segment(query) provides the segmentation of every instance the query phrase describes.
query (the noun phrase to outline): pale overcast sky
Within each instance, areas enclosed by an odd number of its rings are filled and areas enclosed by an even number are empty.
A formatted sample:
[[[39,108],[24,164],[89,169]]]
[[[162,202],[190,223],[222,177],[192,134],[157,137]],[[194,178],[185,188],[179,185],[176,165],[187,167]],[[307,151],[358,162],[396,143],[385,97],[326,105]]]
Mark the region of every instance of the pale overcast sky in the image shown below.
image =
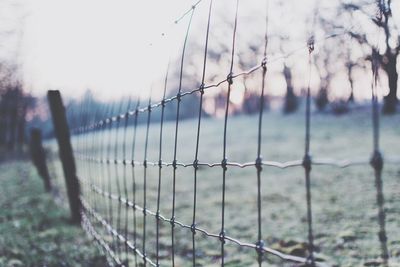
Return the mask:
[[[163,77],[166,69],[168,58],[178,56],[181,50],[189,15],[177,25],[173,21],[191,7],[195,0],[150,0],[146,1],[122,0],[19,0],[22,6],[23,30],[19,56],[27,89],[38,95],[43,95],[49,89],[60,89],[68,96],[79,96],[87,89],[92,89],[99,98],[105,99],[128,95],[147,94],[153,81]],[[287,50],[303,46],[306,39],[306,34],[310,27],[311,13],[315,5],[315,0],[295,1],[270,0],[270,32],[274,34],[283,32],[291,36]],[[264,24],[266,0],[240,0],[239,15],[238,50],[248,48],[239,46],[245,44],[246,38],[261,38],[265,30]],[[209,1],[203,0],[196,9],[191,31],[190,40],[203,44]],[[233,22],[235,0],[214,0],[213,21],[223,20],[224,15],[227,20]],[[307,54],[305,50],[288,60],[300,65],[296,77],[302,84],[306,69]],[[218,32],[220,27],[213,23],[211,31],[225,42],[231,42],[232,32]],[[277,77],[273,93],[281,93],[284,89],[282,77]],[[340,1],[320,1],[319,6],[329,6]],[[220,72],[226,77],[227,69]]]
[[[196,0],[143,1],[121,0],[112,1],[108,0],[30,0],[25,7],[26,15],[23,40],[22,59],[25,83],[34,94],[44,94],[47,89],[61,89],[65,94],[78,96],[88,88],[92,89],[98,97],[106,98],[124,95],[146,94],[154,80],[164,76],[168,58],[177,56],[180,52],[189,15],[177,25],[173,22],[193,5]],[[266,0],[240,1],[239,27],[248,24],[252,17],[264,19]],[[204,0],[197,6],[189,39],[203,43],[209,2]],[[213,10],[214,22],[224,16],[233,23],[235,0],[215,0]],[[303,19],[301,11],[307,12],[307,8],[298,1],[291,1],[291,5],[299,11],[292,18]],[[216,34],[229,44],[231,41],[232,31]],[[251,30],[262,36],[265,30],[263,23]],[[299,31],[293,31],[293,35],[306,33],[306,28]],[[276,11],[269,16],[281,16]],[[214,23],[212,31],[218,31]],[[293,45],[302,45],[298,42]]]

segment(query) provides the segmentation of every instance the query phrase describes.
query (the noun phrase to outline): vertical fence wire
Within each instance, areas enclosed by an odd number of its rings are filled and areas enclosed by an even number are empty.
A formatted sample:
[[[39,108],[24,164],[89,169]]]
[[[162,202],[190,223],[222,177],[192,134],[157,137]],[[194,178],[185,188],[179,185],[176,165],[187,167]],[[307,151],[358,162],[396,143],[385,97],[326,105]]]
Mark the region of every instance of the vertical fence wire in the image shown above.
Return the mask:
[[[268,11],[269,11],[268,7],[269,1],[267,0],[266,3],[265,33],[264,38],[265,39],[263,57],[262,66],[262,70],[261,93],[259,99],[259,111],[258,118],[257,141],[257,157],[255,162],[255,166],[257,170],[257,214],[258,218],[257,222],[258,226],[257,243],[256,241],[257,248],[256,248],[258,256],[257,260],[260,267],[262,266],[262,261],[264,242],[262,236],[262,200],[261,183],[262,161],[261,149],[262,143],[262,123],[265,101],[265,85],[267,69],[267,59],[268,37],[268,20],[269,16]]]
[[[310,152],[310,131],[311,109],[311,85],[312,57],[312,53],[314,49],[314,39],[312,35],[308,41],[309,61],[308,59],[309,73],[307,91],[306,99],[305,126],[305,154],[303,160],[303,166],[305,170],[306,199],[307,207],[308,238],[309,254],[308,261],[311,266],[315,266],[314,251],[314,241],[312,223],[312,215],[311,192],[310,175],[312,162]]]
[[[162,100],[157,104],[152,104],[150,95],[147,107],[141,109],[138,100],[134,111],[130,111],[131,100],[128,101],[125,114],[120,114],[124,109],[121,101],[116,117],[114,113],[117,103],[113,103],[105,108],[101,117],[105,118],[96,125],[97,115],[102,112],[96,110],[93,118],[89,118],[91,102],[82,103],[78,120],[84,124],[74,134],[76,153],[82,157],[79,166],[79,175],[83,175],[81,181],[85,186],[81,196],[86,199],[84,223],[95,238],[116,263],[121,266],[130,266],[129,251],[133,250],[135,266],[160,266],[161,253],[160,230],[161,223],[165,222],[171,224],[171,256],[172,266],[176,265],[175,258],[177,242],[174,227],[179,226],[191,232],[192,249],[191,253],[192,265],[196,267],[196,232],[220,241],[221,266],[225,265],[226,256],[225,243],[229,241],[240,246],[255,249],[257,253],[257,264],[262,267],[264,253],[269,253],[286,260],[304,263],[308,266],[320,266],[315,257],[311,196],[311,167],[317,161],[311,159],[310,149],[311,95],[312,56],[314,48],[314,38],[310,37],[307,44],[309,73],[306,99],[305,122],[305,144],[304,157],[299,163],[283,164],[267,162],[262,159],[262,143],[263,117],[265,101],[267,68],[270,63],[267,59],[268,37],[268,0],[266,0],[265,39],[263,57],[260,65],[246,72],[238,74],[233,73],[238,18],[239,0],[236,1],[229,74],[226,79],[215,85],[205,86],[208,47],[213,0],[209,2],[207,26],[205,41],[201,85],[195,90],[182,93],[185,52],[195,8],[200,1],[187,13],[191,15],[187,26],[181,56],[178,91],[176,96],[166,99],[169,68],[169,63],[165,76]],[[308,257],[305,259],[277,251],[265,246],[262,231],[262,199],[261,178],[264,165],[286,168],[290,166],[303,166],[305,174],[308,238]],[[232,85],[236,77],[249,74],[258,69],[262,71],[261,89],[259,99],[257,134],[257,153],[255,162],[243,163],[229,162],[227,155],[228,121],[230,114],[230,100]],[[253,244],[242,242],[225,234],[225,217],[228,167],[233,166],[244,168],[250,166],[256,167],[257,189],[257,241]],[[200,139],[205,89],[219,86],[227,81],[227,90],[223,128],[223,136],[222,159],[220,163],[199,162]],[[199,166],[222,166],[221,228],[217,235],[198,227],[196,214],[198,202],[198,174]],[[378,208],[379,237],[382,253],[383,265],[388,266],[389,254],[387,244],[382,176],[383,159],[379,146],[379,108],[377,96],[378,56],[374,54],[372,58],[372,70],[373,74],[372,91],[373,153],[370,163],[374,169],[375,176],[376,196]],[[182,163],[177,161],[181,102],[183,96],[199,92],[199,97],[194,163]],[[191,224],[187,225],[176,219],[176,199],[177,167],[193,167],[193,207]],[[163,139],[166,104],[176,100],[175,130],[172,163],[163,162]],[[172,195],[172,215],[169,220],[161,214],[162,166],[173,166]],[[149,137],[152,109],[161,106],[158,152],[158,162],[150,162],[148,158],[149,146]],[[148,208],[148,180],[150,176],[149,166],[158,166],[157,199],[157,207],[155,212]],[[135,151],[137,146],[138,118],[140,112],[147,112],[147,118],[143,120],[145,125],[144,156],[143,162],[136,161]],[[154,216],[156,220],[156,240],[155,263],[148,257],[150,240],[147,216]],[[131,161],[128,160],[126,145],[131,116],[133,119]],[[143,164],[143,189],[138,186],[135,168]],[[143,207],[138,206],[138,188],[143,195]],[[127,172],[130,167],[132,188],[128,190]],[[103,237],[94,227],[90,228],[91,220],[105,233]],[[143,212],[143,223],[137,223],[137,211]],[[129,225],[129,212],[132,208],[133,226]],[[138,240],[141,236],[142,252],[138,248]],[[342,165],[337,163],[316,163],[322,165]],[[138,257],[142,258],[143,262],[138,262]],[[96,153],[95,146],[100,147]],[[142,236],[138,233],[142,229]]]
[[[121,143],[123,155],[123,175],[124,193],[124,197],[127,202],[129,201],[128,189],[127,178],[127,172],[128,164],[126,152],[126,148],[127,132],[129,121],[129,116],[128,112],[125,113],[124,126],[123,139],[123,143]],[[129,266],[129,260],[128,256],[129,252],[129,248],[127,240],[128,240],[128,232],[129,228],[128,224],[129,220],[129,204],[128,206],[126,202],[125,207],[125,212],[124,231],[124,235],[125,241],[124,245],[125,249],[125,265]],[[131,106],[131,98],[129,98],[128,101],[126,110],[129,111]]]
[[[378,76],[379,64],[379,56],[377,50],[373,49],[372,58],[371,57],[372,67],[372,82],[371,86],[372,90],[371,103],[372,107],[373,143],[373,152],[371,160],[371,164],[374,170],[375,180],[376,194],[376,198],[378,209],[378,215],[379,231],[378,235],[381,247],[381,256],[384,266],[388,266],[389,252],[388,253],[387,240],[386,227],[385,223],[386,219],[384,204],[383,184],[382,179],[382,171],[384,163],[382,155],[380,151],[379,140],[379,130],[380,126],[379,121],[379,110],[377,91]]]
[[[134,119],[132,143],[131,157],[132,161],[131,160],[132,170],[132,192],[133,214],[133,245],[136,250],[137,247],[137,227],[136,200],[137,200],[136,193],[137,193],[136,186],[135,160],[135,152],[137,137],[137,128],[139,112],[140,100],[139,98],[137,101],[135,110],[134,115]],[[138,265],[138,257],[137,253],[134,253],[134,257],[135,265],[137,267]]]
[[[143,240],[142,249],[144,266],[148,265],[147,264],[146,243],[146,225],[147,219],[146,221],[147,214],[146,210],[147,206],[147,170],[148,166],[147,161],[148,148],[149,136],[150,127],[151,115],[151,92],[150,95],[148,103],[148,111],[147,116],[146,131],[144,147],[144,160],[143,165],[144,169],[143,178],[143,235],[142,233]]]
[[[119,149],[120,147],[118,143],[120,141],[119,138],[120,129],[121,117],[118,115],[121,114],[123,105],[123,101],[122,100],[119,104],[119,108],[117,114],[115,118],[116,124],[115,122],[114,151],[114,158],[113,162],[114,166],[114,173],[115,175],[113,177],[115,181],[117,192],[118,200],[118,205],[116,219],[116,224],[115,229],[120,232],[121,226],[121,214],[122,210],[121,193],[121,189],[120,180],[121,180],[118,162],[119,154]],[[116,239],[117,252],[117,256],[121,259],[121,250],[120,241],[118,237]],[[112,193],[112,191],[109,192]]]
[[[108,200],[108,213],[109,217],[108,220],[109,224],[112,226],[114,222],[113,213],[113,205],[111,196],[112,188],[112,183],[111,178],[112,180],[111,167],[111,149],[112,137],[113,123],[112,116],[114,113],[115,103],[113,103],[111,107],[111,111],[109,119],[108,117],[109,123],[108,130],[106,159],[107,165],[107,174],[106,178],[107,182],[107,189],[110,194],[109,193]],[[116,248],[116,243],[117,241],[115,236],[110,233],[112,237],[113,241],[111,246],[114,251]]]
[[[167,69],[164,81],[164,86],[162,100],[163,101],[161,109],[160,122],[159,146],[158,171],[158,178],[157,195],[156,228],[156,265],[159,266],[159,254],[160,246],[159,242],[160,234],[160,210],[161,190],[162,168],[162,159],[163,137],[163,129],[164,121],[165,105],[164,100],[165,102],[167,88],[168,78],[170,63],[168,63]]]
[[[94,161],[90,161],[89,163],[88,161],[89,167],[89,176],[91,180],[90,185],[87,189],[88,193],[91,196],[93,204],[93,208],[95,211],[99,211],[98,204],[96,200],[97,199],[97,195],[93,193],[92,194],[92,190],[93,186],[99,184],[96,180],[97,174],[96,169],[96,165]],[[96,134],[96,129],[95,129],[85,135],[89,136],[88,137],[88,143],[90,147],[89,150],[89,155],[93,155],[93,159],[96,155],[95,156]],[[96,108],[92,120],[92,125],[96,122],[97,116],[99,112],[99,108]]]
[[[106,183],[107,161],[107,128],[106,119],[104,119],[101,124],[100,127],[101,127],[98,135],[100,147],[100,156],[101,160],[100,173],[100,186],[102,191],[105,192],[106,190]],[[103,199],[99,194],[100,201],[104,205],[102,205],[104,210],[103,210],[105,218],[109,217],[108,216],[108,206],[107,204],[108,198],[104,197]],[[107,105],[104,112],[103,117],[107,119],[112,110],[111,105]],[[110,234],[109,232],[106,234]]]
[[[195,243],[196,225],[196,220],[197,198],[197,185],[198,165],[198,161],[200,138],[201,122],[203,109],[204,87],[205,78],[206,74],[207,56],[208,48],[209,37],[211,17],[212,11],[213,0],[210,0],[208,15],[204,51],[203,64],[201,80],[200,89],[200,95],[198,116],[197,123],[196,141],[195,154],[193,165],[194,169],[193,200],[193,212],[191,229],[192,233],[192,263],[193,267],[196,266],[196,247]]]
[[[236,3],[235,17],[234,20],[233,33],[231,51],[231,59],[229,73],[227,77],[228,87],[227,92],[225,112],[224,120],[223,141],[223,150],[221,166],[223,171],[222,172],[222,199],[221,222],[221,230],[219,236],[221,244],[221,266],[225,266],[225,234],[226,236],[225,227],[225,206],[226,184],[227,160],[227,128],[229,112],[230,97],[231,91],[231,86],[233,83],[233,70],[235,51],[236,33],[238,16],[239,0],[237,0]]]
[[[188,38],[192,20],[195,10],[195,6],[193,6],[191,12],[189,20],[186,31],[182,52],[181,59],[180,67],[179,86],[177,96],[177,105],[175,123],[175,131],[173,159],[173,184],[172,214],[171,221],[170,219],[171,225],[171,232],[172,254],[172,266],[175,266],[175,218],[176,196],[176,182],[177,160],[177,156],[178,134],[179,124],[180,112],[182,85],[183,75],[184,61],[187,43]]]

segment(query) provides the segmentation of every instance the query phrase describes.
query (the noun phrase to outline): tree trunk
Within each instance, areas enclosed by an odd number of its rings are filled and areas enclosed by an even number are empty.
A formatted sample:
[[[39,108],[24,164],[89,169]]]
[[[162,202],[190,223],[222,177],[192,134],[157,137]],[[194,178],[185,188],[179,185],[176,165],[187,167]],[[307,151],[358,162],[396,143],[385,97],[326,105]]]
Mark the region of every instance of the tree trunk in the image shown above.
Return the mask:
[[[398,75],[396,67],[397,65],[397,55],[393,54],[389,52],[389,53],[386,54],[387,63],[383,65],[383,67],[388,77],[389,88],[389,92],[387,96],[384,97],[383,113],[386,114],[392,114],[396,112],[396,108],[398,100],[397,97],[397,89]]]
[[[350,95],[348,99],[349,104],[350,103],[354,103],[354,83],[352,75],[352,72],[353,66],[348,66],[348,78],[350,85],[350,91],[351,89]]]
[[[284,106],[284,113],[291,113],[297,110],[298,106],[298,103],[297,98],[294,92],[292,84],[292,75],[291,70],[288,66],[284,65],[284,69],[283,72],[287,87]]]
[[[324,87],[321,87],[315,99],[315,103],[318,110],[318,111],[322,111],[325,109],[329,102],[328,97],[328,91],[326,86],[322,86]]]
[[[18,117],[17,136],[18,151],[21,152],[22,152],[25,141],[25,130],[26,122],[25,118],[26,112],[26,106],[25,104],[22,108],[21,113]]]

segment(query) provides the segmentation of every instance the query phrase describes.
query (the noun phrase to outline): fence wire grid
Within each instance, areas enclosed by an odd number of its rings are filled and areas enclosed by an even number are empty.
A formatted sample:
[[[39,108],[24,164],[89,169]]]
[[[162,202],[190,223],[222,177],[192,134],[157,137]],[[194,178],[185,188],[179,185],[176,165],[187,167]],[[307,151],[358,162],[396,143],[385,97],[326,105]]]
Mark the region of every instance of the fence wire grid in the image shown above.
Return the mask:
[[[389,253],[385,222],[384,198],[382,181],[383,157],[380,151],[379,136],[379,117],[377,91],[377,62],[372,62],[373,80],[371,94],[373,146],[372,156],[351,159],[313,158],[310,153],[311,133],[311,99],[310,84],[312,72],[314,46],[320,42],[346,34],[346,30],[330,34],[319,40],[315,40],[311,33],[307,44],[286,54],[273,58],[268,57],[268,15],[265,21],[265,43],[261,60],[248,70],[238,73],[234,73],[235,47],[239,8],[239,0],[235,2],[234,26],[231,38],[231,50],[230,67],[226,78],[214,84],[206,84],[208,47],[213,12],[213,0],[209,1],[206,32],[204,38],[204,52],[200,87],[185,91],[182,82],[184,71],[184,61],[192,19],[197,6],[207,1],[200,0],[175,21],[179,24],[187,18],[187,26],[181,55],[179,85],[177,94],[167,98],[169,66],[165,76],[162,100],[154,103],[149,98],[145,105],[130,99],[120,106],[112,105],[105,110],[98,110],[95,117],[100,116],[104,119],[85,118],[86,124],[71,131],[74,156],[77,163],[78,177],[81,184],[82,226],[97,242],[110,260],[110,265],[121,266],[180,266],[189,264],[183,263],[181,258],[190,259],[192,266],[202,266],[205,252],[198,248],[199,243],[217,242],[220,250],[212,252],[212,263],[223,266],[228,265],[229,247],[240,247],[239,254],[254,250],[254,262],[259,266],[268,266],[267,259],[274,258],[300,266],[330,266],[325,262],[318,260],[314,238],[311,183],[313,166],[328,166],[336,168],[348,168],[356,166],[371,166],[374,172],[378,213],[379,236],[382,264],[388,267]],[[267,92],[266,82],[269,65],[304,50],[308,51],[308,75],[306,82],[304,149],[303,158],[284,162],[263,159],[262,154],[264,112]],[[306,223],[307,254],[300,256],[286,253],[272,247],[263,239],[266,222],[263,218],[263,206],[269,206],[263,199],[263,171],[269,167],[281,169],[304,168]],[[231,87],[237,78],[256,74],[260,76],[259,106],[256,139],[248,142],[255,142],[254,160],[238,162],[229,160],[228,149]],[[227,205],[228,179],[227,171],[235,169],[247,169],[254,174],[255,180],[250,181],[256,190],[256,206],[252,231],[257,235],[254,241],[230,235],[226,226],[226,209],[233,207]],[[225,86],[227,91],[222,131],[222,146],[212,148],[220,152],[220,161],[210,162],[199,156],[203,140],[204,94],[209,90]],[[219,230],[211,229],[205,218],[199,216],[199,189],[199,177],[204,170],[220,168],[220,178],[213,181],[219,187],[220,209],[219,218],[208,218],[219,223]],[[195,133],[190,144],[180,144],[182,117],[181,104],[187,95],[198,95],[197,118]],[[192,199],[185,199],[178,203],[178,197],[181,193],[182,178],[191,182]],[[165,110],[170,105],[177,110],[173,125],[166,130]],[[180,148],[193,145],[195,153],[183,161],[179,160]],[[181,220],[177,205],[190,205],[191,215]],[[400,164],[400,157],[390,156],[384,158],[387,164]],[[154,115],[158,116],[156,124],[152,122]],[[157,182],[149,186],[149,178]],[[139,118],[143,119],[144,123],[139,124]],[[244,202],[239,208],[246,208]]]

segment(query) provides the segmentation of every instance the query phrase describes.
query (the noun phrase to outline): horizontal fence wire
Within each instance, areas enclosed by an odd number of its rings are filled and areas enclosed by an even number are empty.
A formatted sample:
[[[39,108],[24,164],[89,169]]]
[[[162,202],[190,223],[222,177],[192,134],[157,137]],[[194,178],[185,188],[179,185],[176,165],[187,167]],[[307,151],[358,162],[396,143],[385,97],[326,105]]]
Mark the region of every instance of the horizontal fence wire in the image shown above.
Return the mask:
[[[145,162],[141,161],[126,160],[120,159],[110,160],[88,156],[81,153],[75,153],[77,159],[84,161],[93,162],[99,164],[115,164],[120,165],[143,166],[145,165],[155,167],[163,166],[168,167],[178,166],[187,168],[188,167],[220,167],[224,164],[220,162],[211,163],[198,161],[193,163],[174,162],[154,161],[156,162],[148,161]],[[370,157],[359,157],[352,159],[340,159],[342,160],[331,158],[313,158],[312,163],[310,164],[317,166],[328,166],[341,168],[345,168],[362,165],[368,165],[372,162]],[[228,161],[223,165],[241,168],[254,167],[259,165],[281,169],[296,167],[303,167],[303,159],[297,159],[299,160],[294,160],[282,162],[262,160],[263,161],[245,162],[241,163]],[[385,156],[385,162],[392,164],[400,164],[400,157],[388,155],[389,156]]]
[[[105,110],[96,110],[94,118],[82,117],[89,105],[83,105],[79,115],[84,125],[71,130],[73,137],[74,154],[78,169],[78,177],[83,187],[81,195],[82,209],[82,226],[96,241],[108,257],[111,265],[122,266],[162,266],[166,256],[162,255],[162,251],[168,250],[171,266],[179,266],[177,256],[181,250],[178,228],[185,231],[185,236],[190,236],[189,252],[193,266],[198,266],[197,260],[202,257],[197,252],[199,240],[198,233],[205,237],[220,243],[220,251],[217,258],[223,267],[226,263],[226,244],[253,250],[257,256],[256,260],[259,266],[263,265],[268,254],[285,261],[305,264],[309,266],[329,266],[328,264],[318,261],[315,256],[314,236],[312,218],[311,173],[312,166],[327,166],[339,168],[349,168],[355,166],[372,166],[375,171],[375,179],[379,212],[378,221],[380,229],[379,236],[384,262],[387,266],[388,255],[387,240],[385,226],[384,201],[381,176],[383,162],[391,164],[400,164],[400,157],[396,155],[383,157],[380,152],[379,143],[379,115],[376,88],[377,72],[373,71],[374,84],[372,84],[372,113],[374,144],[373,157],[365,157],[342,159],[311,157],[310,149],[311,135],[311,72],[314,46],[321,42],[347,34],[352,28],[327,35],[319,40],[311,36],[307,44],[286,54],[275,57],[268,56],[268,0],[266,11],[265,38],[263,56],[262,60],[246,71],[235,73],[234,68],[236,29],[238,22],[239,0],[236,1],[231,48],[230,67],[226,78],[214,84],[205,85],[207,67],[209,32],[212,19],[213,1],[209,1],[206,32],[204,38],[204,52],[200,87],[184,92],[182,82],[186,49],[193,17],[200,0],[176,20],[176,24],[188,18],[181,56],[178,94],[171,97],[166,97],[170,64],[168,65],[165,77],[162,101],[152,103],[150,96],[146,106],[140,107],[140,100],[135,103],[130,99],[118,106],[112,104]],[[305,143],[304,158],[282,162],[263,159],[261,153],[265,96],[267,92],[268,67],[274,63],[292,56],[299,51],[308,51],[308,62],[309,74],[306,98],[305,125]],[[262,173],[269,167],[283,169],[299,167],[304,168],[305,188],[306,194],[308,255],[304,257],[292,255],[272,248],[263,240],[262,199]],[[229,109],[231,86],[237,78],[253,74],[257,72],[261,73],[261,85],[260,89],[255,158],[255,161],[239,162],[228,160],[228,150],[227,139],[229,135],[228,125],[231,114]],[[227,234],[226,229],[226,194],[229,189],[226,177],[228,169],[247,169],[249,166],[255,169],[257,197],[256,240],[252,243]],[[199,151],[202,146],[201,131],[202,127],[203,97],[207,90],[224,86],[227,90],[222,137],[223,145],[215,150],[222,149],[221,162],[207,162],[199,159]],[[201,168],[215,168],[221,168],[221,181],[216,181],[221,188],[221,219],[213,218],[220,222],[220,232],[214,232],[205,227],[198,227],[198,196],[199,192],[198,177]],[[193,138],[195,150],[193,161],[184,162],[178,160],[178,147],[180,140],[181,102],[185,100],[185,96],[195,94],[199,96],[195,134]],[[193,199],[187,200],[192,206],[190,223],[185,223],[177,213],[177,185],[183,179],[193,179]],[[169,106],[176,108],[173,136],[173,161],[164,161],[165,153],[165,109]],[[149,160],[149,143],[157,142],[157,159],[153,161]],[[170,185],[171,194],[165,199],[161,196],[167,189],[164,183],[166,176],[173,178]],[[157,182],[155,188],[147,184],[153,168],[156,172]],[[150,190],[156,190],[156,204],[153,208],[148,204]],[[179,171],[183,168],[193,168],[192,176],[179,177]],[[170,214],[163,213],[160,206],[166,202],[170,202]],[[152,139],[150,133],[157,126],[159,136]],[[144,143],[138,141],[138,131],[144,132]],[[156,115],[160,116],[158,124],[153,123],[151,118]],[[150,223],[155,222],[155,232],[151,232]],[[144,127],[139,127],[139,118],[144,120]],[[160,114],[152,112],[157,108],[162,109]],[[104,118],[97,121],[98,116]],[[138,146],[143,147],[140,152]]]

